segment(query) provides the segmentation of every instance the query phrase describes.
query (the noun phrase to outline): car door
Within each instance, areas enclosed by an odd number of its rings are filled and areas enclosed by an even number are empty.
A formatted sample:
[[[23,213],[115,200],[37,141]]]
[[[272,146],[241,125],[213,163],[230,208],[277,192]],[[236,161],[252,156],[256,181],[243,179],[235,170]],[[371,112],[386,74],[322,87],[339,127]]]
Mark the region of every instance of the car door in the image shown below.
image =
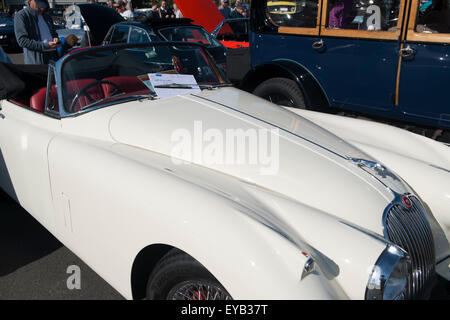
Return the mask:
[[[421,118],[421,123],[450,128],[450,104],[448,100],[448,92],[450,85],[450,2],[446,0],[421,1],[413,0],[411,5],[407,35],[401,51],[402,58],[399,91],[399,107],[407,115]]]
[[[28,102],[17,102],[2,100],[0,114],[0,187],[4,190],[43,225],[52,231],[54,224],[54,219],[48,165],[47,149],[52,140],[60,130],[60,120],[32,110]]]
[[[266,0],[265,12],[256,12],[253,22],[257,29],[256,32],[250,32],[250,49],[252,66],[255,67],[278,60],[288,60],[300,64],[308,70],[315,70],[319,53],[311,47],[320,40],[319,37],[320,16],[319,11],[321,0],[283,2],[281,5],[274,1]]]
[[[322,12],[320,45],[308,49],[317,51],[321,53],[314,71],[330,100],[332,106],[363,111],[390,110],[394,107],[396,83],[398,68],[398,54],[405,0],[324,0]]]

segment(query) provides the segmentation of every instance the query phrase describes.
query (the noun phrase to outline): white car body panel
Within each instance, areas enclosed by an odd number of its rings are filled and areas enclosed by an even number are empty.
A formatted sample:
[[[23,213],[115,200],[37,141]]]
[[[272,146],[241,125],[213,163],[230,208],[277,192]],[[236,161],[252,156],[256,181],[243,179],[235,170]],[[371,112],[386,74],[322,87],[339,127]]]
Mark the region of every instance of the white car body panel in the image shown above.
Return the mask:
[[[428,204],[447,236],[443,236],[441,254],[447,251],[449,222],[444,210],[450,189],[447,180],[438,178],[441,169],[424,169],[430,163],[448,170],[450,166],[447,150],[441,149],[434,143],[423,140],[416,152],[422,152],[404,170],[391,151],[383,153],[374,136],[386,134],[392,150],[402,150],[395,142],[406,134],[402,131],[388,133],[384,126],[368,129],[358,123],[354,124],[355,132],[345,131],[346,119],[300,111],[301,114],[361,148],[366,154],[320,130],[311,132],[302,127],[305,122],[291,113],[237,89],[225,88],[204,92],[197,96],[185,95],[163,100],[128,102],[97,110],[75,117],[59,120],[36,114],[7,101],[2,101],[4,119],[0,119],[0,146],[12,183],[1,179],[2,187],[12,196],[14,191],[20,204],[63,243],[83,260],[127,299],[133,298],[130,278],[134,260],[142,249],[153,244],[166,244],[183,250],[203,264],[236,299],[364,299],[366,285],[374,264],[386,246],[383,236],[382,213],[394,197],[389,188],[404,193],[409,188],[389,179],[381,180],[390,188],[342,156],[374,157],[402,176]],[[278,128],[280,137],[280,166],[277,176],[262,176],[251,166],[206,165],[199,163],[174,164],[170,156],[174,144],[170,135],[178,128],[191,129],[194,120],[202,120],[204,126],[224,130],[228,128]],[[317,261],[318,269],[302,279],[302,269],[307,260],[302,251],[311,255]],[[417,185],[420,174],[425,172],[436,178],[436,184]],[[440,157],[436,160],[427,159],[431,149]],[[310,142],[318,138],[326,147]],[[422,165],[413,165],[420,160]]]
[[[322,126],[371,155],[400,175],[418,194],[430,208],[446,235],[448,240],[450,236],[450,148],[443,144],[419,135],[394,127],[370,121],[341,117],[310,111],[288,108],[292,111]]]

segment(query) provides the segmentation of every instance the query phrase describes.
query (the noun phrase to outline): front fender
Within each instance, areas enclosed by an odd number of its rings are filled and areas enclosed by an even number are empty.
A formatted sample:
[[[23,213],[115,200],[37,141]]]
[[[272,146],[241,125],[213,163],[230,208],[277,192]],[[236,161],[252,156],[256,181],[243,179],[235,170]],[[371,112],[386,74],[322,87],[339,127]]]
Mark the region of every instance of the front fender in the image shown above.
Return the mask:
[[[292,111],[312,121],[347,141],[375,158],[395,172],[408,184],[413,188],[430,209],[430,223],[435,236],[436,252],[436,257],[438,261],[450,255],[450,248],[448,240],[450,236],[450,148],[444,144],[399,128],[371,121],[350,118],[297,109],[287,108]]]
[[[329,101],[319,82],[307,69],[296,62],[287,60],[276,60],[257,66],[248,72],[244,78],[241,85],[242,89],[249,92],[253,92],[256,87],[264,81],[276,77],[282,77],[290,79],[294,81],[298,84],[304,95],[306,105],[309,109],[322,110],[330,107]]]

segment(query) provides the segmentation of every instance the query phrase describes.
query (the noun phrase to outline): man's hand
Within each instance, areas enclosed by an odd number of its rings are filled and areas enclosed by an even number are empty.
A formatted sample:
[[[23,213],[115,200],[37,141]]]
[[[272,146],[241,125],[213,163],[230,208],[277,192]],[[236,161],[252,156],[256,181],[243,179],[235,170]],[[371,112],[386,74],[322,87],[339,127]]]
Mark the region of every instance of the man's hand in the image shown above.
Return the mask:
[[[61,44],[61,42],[59,38],[54,38],[53,41],[48,42],[49,45],[51,49],[58,48]]]

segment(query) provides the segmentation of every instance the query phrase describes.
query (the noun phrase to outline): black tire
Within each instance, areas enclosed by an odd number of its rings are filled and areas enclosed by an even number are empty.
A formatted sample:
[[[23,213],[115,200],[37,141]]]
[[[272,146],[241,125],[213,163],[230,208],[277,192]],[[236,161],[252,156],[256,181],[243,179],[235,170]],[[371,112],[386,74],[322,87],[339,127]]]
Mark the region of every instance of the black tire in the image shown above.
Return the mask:
[[[292,80],[285,78],[273,78],[263,82],[259,85],[256,88],[252,93],[256,95],[272,102],[276,104],[285,106],[298,108],[302,109],[306,109],[306,106],[304,96],[301,90],[297,84]]]
[[[162,258],[157,264],[149,277],[147,285],[146,299],[151,300],[174,300],[183,298],[179,292],[185,292],[184,300],[202,300],[208,297],[213,298],[212,292],[218,293],[213,295],[218,299],[231,299],[230,295],[210,272],[197,261],[187,254],[177,249],[173,249]],[[205,290],[212,290],[211,295],[207,295]],[[198,290],[188,290],[195,285]]]

